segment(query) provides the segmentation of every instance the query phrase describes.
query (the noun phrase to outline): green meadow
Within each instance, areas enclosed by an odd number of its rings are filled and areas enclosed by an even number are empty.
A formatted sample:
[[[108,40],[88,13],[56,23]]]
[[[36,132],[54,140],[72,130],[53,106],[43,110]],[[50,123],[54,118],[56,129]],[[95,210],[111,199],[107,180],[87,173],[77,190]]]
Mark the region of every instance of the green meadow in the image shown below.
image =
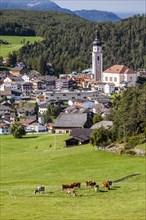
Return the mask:
[[[1,144],[1,215],[1,219],[5,220],[78,220],[146,220],[146,169],[146,157],[132,156],[122,156],[108,152],[96,150],[89,144],[84,146],[80,146],[69,148],[63,148],[65,139],[69,138],[68,134],[65,135],[33,134],[20,139],[14,139],[11,135],[5,136],[0,136]],[[76,197],[68,196],[65,191],[61,192],[61,184],[70,183],[74,181],[81,181],[81,188],[76,190]],[[103,181],[119,179],[131,174],[141,174],[112,185],[111,190],[105,189],[101,187]],[[85,180],[92,180],[97,182],[100,187],[98,192],[95,193],[93,188],[85,186]],[[44,194],[33,194],[35,187],[40,185],[46,186],[46,190]]]
[[[23,45],[29,41],[30,43],[34,43],[36,41],[40,41],[44,39],[42,37],[30,36],[26,37],[28,36],[0,36],[0,40],[1,39],[5,40],[10,43],[7,45],[4,44],[0,45],[0,56],[3,56],[4,58],[8,56],[8,54],[14,51],[16,51],[20,49]]]

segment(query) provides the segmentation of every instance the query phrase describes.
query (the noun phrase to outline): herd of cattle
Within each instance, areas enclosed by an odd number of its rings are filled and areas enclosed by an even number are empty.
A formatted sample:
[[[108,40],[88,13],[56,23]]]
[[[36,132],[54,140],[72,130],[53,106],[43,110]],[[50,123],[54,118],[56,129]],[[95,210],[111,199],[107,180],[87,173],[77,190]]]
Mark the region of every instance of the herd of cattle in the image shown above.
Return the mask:
[[[70,184],[62,184],[61,187],[62,192],[64,190],[66,190],[67,194],[74,196],[76,195],[75,190],[78,186],[79,189],[81,187],[81,183],[79,182],[74,182]],[[99,191],[99,185],[94,181],[86,181],[85,184],[85,186],[90,187],[94,187],[95,192]],[[104,181],[106,182],[102,182],[102,187],[107,188],[109,191],[111,187],[113,182],[111,181]],[[45,187],[43,186],[39,186],[35,189],[34,193],[36,193],[34,194],[42,192],[43,194],[45,191]]]

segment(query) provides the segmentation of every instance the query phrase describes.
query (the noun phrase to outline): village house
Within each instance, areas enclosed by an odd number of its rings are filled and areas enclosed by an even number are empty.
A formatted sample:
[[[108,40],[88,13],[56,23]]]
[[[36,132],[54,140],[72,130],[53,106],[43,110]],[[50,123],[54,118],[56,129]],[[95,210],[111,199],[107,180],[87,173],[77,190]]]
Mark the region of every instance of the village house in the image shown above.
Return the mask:
[[[39,112],[41,115],[45,113],[46,113],[49,103],[42,103],[44,104],[40,104],[39,107]]]
[[[4,123],[0,123],[0,135],[3,135],[1,134],[6,135],[11,133],[10,128],[10,124]]]
[[[65,91],[54,91],[46,92],[48,91],[43,92],[43,96],[44,95],[46,100],[54,99],[57,100],[64,100],[79,99],[87,99],[89,97],[94,97],[94,99],[97,98],[97,99],[104,96],[102,93],[101,95],[99,91],[78,91],[80,90],[76,91],[67,91],[63,90]]]
[[[0,92],[0,100],[4,97],[6,97],[8,101],[9,100],[12,98],[12,93],[10,88],[8,88],[6,89],[5,90]]]
[[[115,92],[115,88],[116,88],[114,83],[106,83],[104,87],[104,93],[107,94],[111,94],[111,93]]]
[[[31,74],[27,74],[25,73],[22,77],[22,78],[24,81],[25,82],[30,82],[33,77]]]
[[[68,79],[57,79],[55,83],[55,86],[57,90],[68,90],[69,86]]]
[[[46,86],[44,82],[44,81],[37,79],[36,79],[32,81],[34,91],[35,90],[42,90],[46,88]]]
[[[21,62],[22,63],[18,63],[17,66],[13,67],[10,71],[11,74],[17,76],[21,75],[25,73],[28,73],[28,70],[25,65]]]
[[[12,108],[10,106],[6,106],[0,105],[0,115],[7,113],[10,113]]]
[[[26,82],[22,83],[22,92],[27,95],[32,93],[33,91],[33,84],[29,82]]]
[[[89,83],[90,79],[91,81],[91,76],[83,74],[83,75],[74,76],[73,78],[76,82],[77,86],[82,86],[84,89],[84,87],[88,87]]]
[[[83,128],[85,129],[79,128],[75,128],[77,129],[73,129],[70,134],[71,138],[67,139],[66,141],[65,139],[66,144],[65,147],[71,147],[79,145],[83,145],[89,143],[91,135],[93,131],[92,129],[88,128]]]
[[[92,123],[92,121],[88,114],[89,113],[60,113],[60,114],[57,118],[54,125],[55,133],[59,134],[60,133],[69,133],[73,130],[71,129],[78,128],[87,128],[91,127]]]
[[[26,118],[20,119],[20,123],[25,127],[25,131],[28,132],[42,132],[47,131],[47,129],[46,125],[42,124],[37,121],[35,117],[28,117]]]
[[[94,83],[94,88],[97,90],[104,92],[104,88],[106,83],[104,82],[98,81]]]

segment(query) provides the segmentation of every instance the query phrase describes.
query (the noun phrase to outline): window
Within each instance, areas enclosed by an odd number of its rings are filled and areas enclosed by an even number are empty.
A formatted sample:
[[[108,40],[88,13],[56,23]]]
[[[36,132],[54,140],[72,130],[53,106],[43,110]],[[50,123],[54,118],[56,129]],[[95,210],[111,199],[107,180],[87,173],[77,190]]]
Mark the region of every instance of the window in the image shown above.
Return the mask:
[[[117,82],[117,77],[114,77],[114,82]]]
[[[112,81],[112,77],[110,77],[110,81]]]
[[[132,80],[132,77],[130,77],[130,80]]]
[[[108,81],[108,77],[105,77],[105,81]]]

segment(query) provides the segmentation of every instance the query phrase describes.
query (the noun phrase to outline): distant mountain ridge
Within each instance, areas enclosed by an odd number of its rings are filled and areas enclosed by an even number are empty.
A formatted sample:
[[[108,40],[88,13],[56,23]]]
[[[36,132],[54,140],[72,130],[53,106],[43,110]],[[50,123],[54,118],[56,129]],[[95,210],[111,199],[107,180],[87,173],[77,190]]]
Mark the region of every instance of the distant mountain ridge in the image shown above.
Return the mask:
[[[62,8],[55,3],[51,1],[47,0],[1,0],[0,4],[1,6],[1,10],[11,10],[15,9],[30,10],[40,10],[44,11],[49,10],[61,12],[72,14],[75,14],[70,10]]]
[[[74,12],[74,13],[82,18],[92,21],[93,21],[97,22],[96,21],[100,22],[105,21],[111,21],[116,22],[121,20],[122,19],[115,14],[111,12],[104,11],[94,10],[77,10],[72,12]]]
[[[62,8],[55,3],[51,1],[47,0],[1,0],[0,5],[1,6],[1,10],[11,10],[15,9],[30,10],[36,10],[40,11],[40,10],[44,11],[49,10],[53,11],[62,12],[70,14],[73,14],[90,21],[100,22],[105,21],[109,21],[116,22],[122,19],[115,14],[111,12],[95,10],[80,10],[72,11],[68,9],[64,8]]]

